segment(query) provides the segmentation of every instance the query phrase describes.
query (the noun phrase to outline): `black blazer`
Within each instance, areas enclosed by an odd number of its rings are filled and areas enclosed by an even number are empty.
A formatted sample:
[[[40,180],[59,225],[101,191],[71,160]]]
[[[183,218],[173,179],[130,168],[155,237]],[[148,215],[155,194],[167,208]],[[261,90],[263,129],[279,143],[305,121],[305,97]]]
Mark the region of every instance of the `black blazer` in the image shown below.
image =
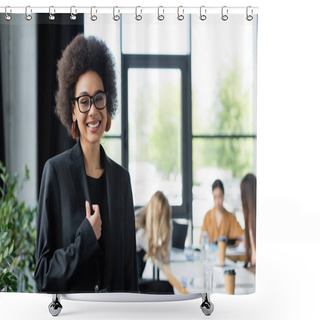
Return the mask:
[[[102,288],[98,288],[99,280],[96,263],[99,250],[99,245],[89,221],[86,219],[85,200],[88,200],[91,204],[81,146],[79,141],[74,147],[48,160],[45,165],[43,172],[40,190],[37,224],[37,239],[35,280],[39,291],[53,293],[82,292],[95,292]],[[111,269],[111,282],[108,291],[117,292],[137,292],[137,278],[135,228],[134,213],[131,186],[129,172],[106,156],[102,147],[100,147],[105,163],[105,170],[106,174],[109,230],[107,239],[112,242],[110,258],[113,263]]]

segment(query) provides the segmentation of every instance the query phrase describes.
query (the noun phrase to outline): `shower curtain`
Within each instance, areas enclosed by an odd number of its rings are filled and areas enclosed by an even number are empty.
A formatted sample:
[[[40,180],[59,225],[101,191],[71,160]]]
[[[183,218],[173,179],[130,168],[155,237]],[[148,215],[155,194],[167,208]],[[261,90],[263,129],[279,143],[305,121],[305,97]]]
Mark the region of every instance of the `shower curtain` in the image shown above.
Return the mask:
[[[58,13],[58,8],[51,7],[48,13],[28,12],[16,14],[8,9],[0,15],[1,57],[0,101],[1,177],[0,263],[0,291],[39,292],[34,276],[38,262],[36,257],[39,219],[39,195],[45,164],[51,158],[74,147],[77,143],[56,115],[57,63],[65,49],[79,33],[86,38],[93,36],[106,44],[113,56],[118,107],[112,119],[111,129],[102,135],[100,143],[107,157],[127,170],[130,176],[132,192],[136,249],[137,271],[131,273],[138,283],[135,292],[173,294],[210,292],[216,293],[246,294],[255,292],[256,183],[248,192],[243,186],[248,176],[256,179],[256,155],[257,145],[256,104],[257,16],[256,8],[148,8],[71,8],[69,13]],[[166,249],[167,259],[160,255],[163,235],[158,235],[159,251],[154,261],[149,254],[148,237],[149,228],[138,222],[157,190],[164,195],[170,207],[170,221],[165,231],[170,235]],[[212,186],[216,179],[223,183],[223,205],[219,211]],[[61,244],[66,237],[62,233],[49,240],[56,244],[54,250],[69,250]],[[140,233],[145,246],[138,247]],[[229,288],[230,274],[235,287]],[[108,292],[108,288],[99,288],[97,292]],[[49,263],[53,255],[53,251],[48,254]],[[221,241],[227,246],[221,250]],[[164,230],[153,225],[154,230]],[[222,220],[217,221],[219,212]],[[109,228],[122,228],[114,225]]]

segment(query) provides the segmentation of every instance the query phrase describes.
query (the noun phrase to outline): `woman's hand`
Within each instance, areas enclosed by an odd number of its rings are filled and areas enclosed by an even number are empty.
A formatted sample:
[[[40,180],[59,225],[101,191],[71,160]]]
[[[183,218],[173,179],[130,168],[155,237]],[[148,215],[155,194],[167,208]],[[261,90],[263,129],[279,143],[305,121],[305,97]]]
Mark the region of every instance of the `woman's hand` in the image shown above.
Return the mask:
[[[185,287],[181,286],[181,288],[179,288],[179,292],[183,294],[189,294],[190,293]]]
[[[90,205],[88,201],[85,202],[86,210],[86,217],[88,220],[94,232],[97,239],[98,241],[101,236],[102,221],[101,219],[99,205],[92,205],[92,207],[94,212],[91,216],[91,210]]]
[[[163,264],[162,266],[162,270],[166,276],[170,284],[177,289],[180,293],[184,294],[188,294],[190,292],[184,287],[183,287],[179,280],[175,278],[170,269],[170,265],[168,264]]]

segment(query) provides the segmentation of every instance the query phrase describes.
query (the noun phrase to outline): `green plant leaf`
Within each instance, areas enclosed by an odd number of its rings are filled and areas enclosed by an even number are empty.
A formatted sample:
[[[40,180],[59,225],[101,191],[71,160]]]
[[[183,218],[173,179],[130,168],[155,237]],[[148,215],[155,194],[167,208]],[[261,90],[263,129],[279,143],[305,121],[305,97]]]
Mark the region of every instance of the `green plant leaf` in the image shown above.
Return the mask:
[[[30,172],[27,165],[25,165],[25,176],[28,181],[30,178]]]
[[[5,259],[8,254],[8,250],[9,252],[8,248],[6,248],[3,256]]]
[[[12,244],[9,250],[9,254],[11,254],[12,253],[14,248],[14,244]]]
[[[3,263],[3,265],[9,268],[10,266],[10,265],[9,261],[5,260],[1,263]]]

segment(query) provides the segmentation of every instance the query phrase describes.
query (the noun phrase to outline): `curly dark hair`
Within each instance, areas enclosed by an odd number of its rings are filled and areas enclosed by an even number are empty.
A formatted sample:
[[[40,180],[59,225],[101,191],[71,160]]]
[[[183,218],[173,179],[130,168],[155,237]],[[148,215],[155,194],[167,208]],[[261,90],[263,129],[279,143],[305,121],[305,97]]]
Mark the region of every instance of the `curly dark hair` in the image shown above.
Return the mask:
[[[95,71],[100,77],[103,83],[104,89],[107,93],[107,112],[112,118],[116,112],[118,103],[117,100],[116,79],[116,75],[114,58],[110,50],[103,41],[93,36],[86,37],[82,34],[78,34],[65,49],[57,65],[57,71],[58,89],[56,95],[56,106],[55,111],[63,125],[66,127],[70,135],[72,135],[72,103],[75,92],[75,86],[80,76],[88,71]],[[79,131],[76,125],[76,134],[79,138]]]

